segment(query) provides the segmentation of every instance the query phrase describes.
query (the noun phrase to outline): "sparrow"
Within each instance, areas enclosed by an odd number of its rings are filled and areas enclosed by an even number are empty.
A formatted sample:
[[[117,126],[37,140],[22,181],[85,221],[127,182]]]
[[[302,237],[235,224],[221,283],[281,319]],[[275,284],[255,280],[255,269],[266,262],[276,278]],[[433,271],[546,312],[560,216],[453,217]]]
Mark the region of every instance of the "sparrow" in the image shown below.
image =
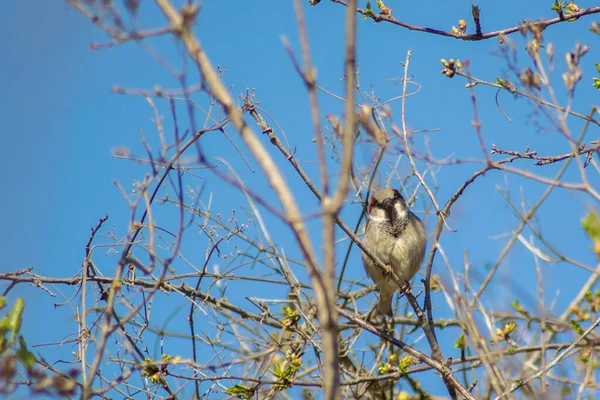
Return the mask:
[[[390,188],[385,188],[377,191],[371,196],[368,207],[368,219],[363,243],[366,249],[379,258],[388,268],[388,273],[384,272],[370,257],[363,252],[362,257],[363,264],[368,275],[375,283],[379,290],[379,299],[377,310],[380,315],[392,315],[392,296],[399,286],[389,277],[392,270],[402,281],[409,282],[419,269],[424,257],[427,239],[423,222],[408,207],[405,200],[397,190]]]

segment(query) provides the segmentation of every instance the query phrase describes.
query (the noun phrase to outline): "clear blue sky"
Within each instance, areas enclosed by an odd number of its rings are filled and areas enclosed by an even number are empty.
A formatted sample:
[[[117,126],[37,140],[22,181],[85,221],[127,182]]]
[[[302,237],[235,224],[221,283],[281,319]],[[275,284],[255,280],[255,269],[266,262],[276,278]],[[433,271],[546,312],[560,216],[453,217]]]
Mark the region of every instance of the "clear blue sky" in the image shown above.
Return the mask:
[[[47,276],[71,277],[79,271],[89,233],[100,217],[110,215],[106,228],[122,236],[127,230],[129,210],[113,181],[119,181],[128,191],[133,179],[141,179],[147,170],[128,161],[113,159],[110,150],[123,145],[142,155],[138,128],[148,136],[155,135],[151,110],[142,98],[111,94],[112,85],[135,88],[176,87],[176,81],[136,44],[98,51],[89,51],[90,43],[106,41],[106,36],[82,15],[65,4],[41,0],[34,8],[22,2],[7,2],[0,17],[1,51],[0,80],[4,95],[0,115],[3,127],[0,143],[4,153],[3,194],[0,198],[0,248],[2,252],[1,272],[33,266],[36,273]],[[358,60],[363,91],[373,90],[382,100],[400,95],[401,87],[383,79],[400,77],[407,50],[412,48],[411,75],[422,87],[420,94],[409,99],[407,111],[409,125],[414,129],[440,129],[428,134],[432,153],[438,157],[482,157],[471,123],[474,117],[464,79],[441,76],[439,58],[470,59],[472,74],[489,82],[506,73],[505,61],[493,54],[497,41],[465,42],[406,30],[389,24],[359,20]],[[203,1],[196,30],[212,62],[227,70],[225,81],[235,94],[255,88],[260,105],[281,123],[298,159],[313,160],[316,153],[305,90],[282,46],[281,35],[289,38],[295,50],[299,49],[292,1]],[[496,186],[509,186],[514,200],[531,207],[546,187],[509,175],[493,172],[472,186],[456,206],[449,223],[458,233],[445,232],[441,241],[455,270],[462,270],[463,248],[468,250],[474,274],[485,275],[486,265],[495,261],[508,238],[496,238],[516,228],[519,222],[506,208]],[[494,89],[477,87],[479,108],[485,142],[518,151],[528,146],[545,154],[564,154],[567,143],[554,132],[539,130],[532,121],[545,121],[532,115],[525,99],[514,100],[506,91],[499,96],[502,109],[514,120],[511,124],[496,107]],[[315,8],[304,5],[312,53],[321,86],[342,95],[344,20],[345,8],[325,1]],[[581,194],[557,190],[540,211],[541,228],[552,244],[575,259],[592,266],[596,265],[579,220],[596,203]],[[65,336],[77,334],[72,317],[75,303],[55,310],[53,303],[63,301],[73,293],[62,287],[49,287],[57,296],[54,300],[40,290],[20,284],[10,297],[25,296],[27,312],[23,332],[29,343],[60,342]],[[599,39],[587,30],[594,18],[586,17],[579,21],[550,27],[544,37],[554,43],[559,61],[553,79],[561,99],[565,100],[560,74],[564,67],[563,54],[579,40],[593,47],[582,63],[584,74],[572,109],[586,114],[599,97],[591,84]],[[470,1],[440,2],[387,1],[397,17],[410,23],[448,30],[462,17],[470,23]],[[513,291],[531,306],[537,299],[533,256],[517,243],[499,272],[508,281],[495,287],[494,307],[514,299]],[[552,17],[551,1],[507,1],[481,3],[484,32],[514,26],[523,18]],[[589,274],[572,266],[543,264],[546,302],[556,301],[553,312],[558,315]],[[474,166],[443,167],[437,175],[439,203],[443,203],[474,170]],[[206,172],[206,196],[211,192],[220,213],[241,206],[244,198]],[[306,214],[316,211],[318,205],[287,166],[283,169]],[[211,157],[221,156],[243,169],[234,152],[223,139],[208,138],[202,143]],[[187,242],[186,254],[201,263],[207,243],[199,236]],[[325,95],[319,96],[324,114],[341,114],[342,103]],[[142,27],[165,26],[163,18],[153,12],[140,15]],[[159,40],[156,47],[169,57],[179,54],[170,40]],[[258,188],[267,188],[260,173],[241,171]],[[356,250],[348,277],[364,274]],[[348,224],[353,226],[360,210],[355,206],[343,212]],[[61,348],[35,348],[51,359],[71,345]],[[289,235],[273,225],[280,246],[286,247]],[[365,163],[372,156],[367,147],[357,150],[357,158]],[[551,177],[558,169],[555,165],[534,170]],[[434,273],[447,274],[440,258],[435,259]],[[100,261],[110,275],[115,257]],[[452,355],[453,336],[444,341],[448,357]],[[316,180],[316,163],[303,165]],[[582,124],[570,117],[572,132],[577,133]],[[162,103],[165,124],[171,126],[167,106]],[[391,106],[398,121],[401,110],[397,102]],[[299,256],[296,248],[289,244],[288,256]],[[511,36],[524,48],[525,42],[519,34]],[[246,286],[243,295],[258,295]],[[318,225],[312,224],[311,231],[318,236]],[[519,162],[520,167],[529,168],[530,162]],[[591,2],[580,2],[580,7],[591,6]],[[196,255],[193,241],[200,242]],[[568,176],[577,181],[576,170]],[[598,134],[595,126],[588,137]],[[522,51],[520,65],[526,62]]]

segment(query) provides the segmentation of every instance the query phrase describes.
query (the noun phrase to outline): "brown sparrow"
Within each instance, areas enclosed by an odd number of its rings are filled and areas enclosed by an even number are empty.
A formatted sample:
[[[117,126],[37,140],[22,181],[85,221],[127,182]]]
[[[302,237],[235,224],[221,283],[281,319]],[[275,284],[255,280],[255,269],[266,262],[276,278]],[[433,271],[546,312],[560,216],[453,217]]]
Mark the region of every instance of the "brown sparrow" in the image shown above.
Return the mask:
[[[424,257],[427,239],[423,222],[409,209],[404,199],[396,189],[385,188],[377,191],[371,196],[368,208],[369,219],[366,228],[366,234],[363,241],[364,245],[372,254],[376,256],[403,281],[409,282],[419,269]],[[380,292],[378,311],[380,315],[392,315],[392,297],[398,286],[385,272],[372,261],[370,257],[363,253],[362,258],[366,272],[375,283]]]

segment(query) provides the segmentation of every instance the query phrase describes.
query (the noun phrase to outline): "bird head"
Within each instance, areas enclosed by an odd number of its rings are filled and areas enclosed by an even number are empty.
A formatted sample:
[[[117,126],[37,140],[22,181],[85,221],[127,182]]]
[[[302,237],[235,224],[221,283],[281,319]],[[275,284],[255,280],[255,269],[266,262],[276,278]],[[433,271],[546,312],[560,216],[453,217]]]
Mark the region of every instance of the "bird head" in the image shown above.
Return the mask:
[[[377,191],[371,196],[369,203],[368,210],[370,221],[377,222],[391,227],[395,227],[399,225],[403,225],[402,222],[406,220],[409,210],[404,199],[397,189],[385,188]]]

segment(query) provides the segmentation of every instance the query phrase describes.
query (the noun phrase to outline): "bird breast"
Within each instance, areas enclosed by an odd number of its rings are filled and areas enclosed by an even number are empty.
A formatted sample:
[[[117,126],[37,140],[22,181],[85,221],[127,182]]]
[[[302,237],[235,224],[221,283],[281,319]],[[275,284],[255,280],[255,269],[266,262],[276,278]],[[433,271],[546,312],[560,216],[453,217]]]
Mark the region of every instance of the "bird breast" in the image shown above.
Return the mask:
[[[385,222],[374,221],[370,221],[368,225],[365,240],[365,246],[376,254],[381,260],[384,263],[391,266],[393,270],[401,280],[410,280],[419,269],[424,256],[426,241],[426,237],[423,224],[417,216],[410,212],[407,216],[408,222],[400,235],[396,237],[389,234],[384,226],[377,226],[385,224]],[[363,254],[363,258],[367,271],[371,278],[377,281],[381,272],[377,266],[376,267],[369,257]]]

